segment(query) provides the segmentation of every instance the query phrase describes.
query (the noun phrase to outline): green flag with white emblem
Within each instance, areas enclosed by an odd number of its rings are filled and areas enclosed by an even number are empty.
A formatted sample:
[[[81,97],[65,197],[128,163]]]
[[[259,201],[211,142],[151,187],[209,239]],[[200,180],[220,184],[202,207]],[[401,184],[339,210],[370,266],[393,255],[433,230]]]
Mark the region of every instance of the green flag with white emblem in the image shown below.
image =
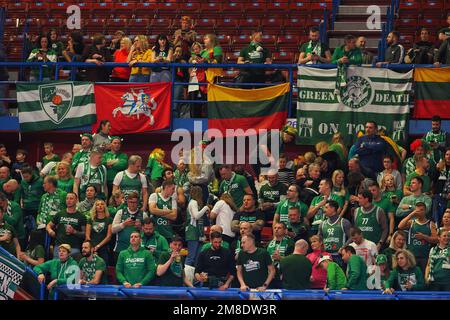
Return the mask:
[[[379,128],[384,128],[389,136],[401,145],[406,141],[407,137],[409,110],[411,104],[410,95],[413,71],[401,73],[383,68],[368,68],[352,66],[341,70],[338,78],[338,69],[321,69],[302,66],[298,68],[298,83],[297,124],[298,132],[297,143],[313,145],[320,141],[330,142],[333,134],[339,131],[344,136],[347,144],[351,144],[355,141],[358,130],[363,132],[366,121],[375,121]]]
[[[17,95],[20,129],[22,132],[35,131],[41,131],[65,128],[70,128],[83,126],[91,124],[96,121],[96,111],[94,93],[94,87],[92,83],[84,82],[43,82],[39,83],[35,83],[17,84]]]

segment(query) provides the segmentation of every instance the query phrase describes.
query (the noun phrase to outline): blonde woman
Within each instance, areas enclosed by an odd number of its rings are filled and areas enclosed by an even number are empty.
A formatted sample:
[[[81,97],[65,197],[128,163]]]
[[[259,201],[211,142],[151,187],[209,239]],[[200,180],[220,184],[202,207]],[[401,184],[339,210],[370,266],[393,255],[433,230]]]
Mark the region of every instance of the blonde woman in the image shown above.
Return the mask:
[[[324,141],[319,141],[321,142],[316,143],[315,148],[317,156],[320,156],[329,151],[329,147],[328,143]]]
[[[340,215],[342,218],[347,211],[349,205],[349,201],[350,195],[347,189],[344,184],[344,172],[341,170],[335,170],[332,175],[332,180],[331,178],[333,185],[332,190],[332,194],[334,194],[340,197],[344,200],[344,204],[340,213]]]
[[[124,201],[125,197],[124,193],[120,190],[115,190],[112,194],[111,198],[109,199],[108,206],[108,210],[112,219],[115,215],[118,210],[123,208],[127,206],[126,205]]]
[[[401,189],[397,189],[394,176],[391,174],[385,174],[381,182],[381,186],[382,196],[390,200],[395,210],[396,210],[400,202],[403,197],[403,192]]]
[[[139,35],[134,38],[133,44],[128,55],[127,62],[132,69],[131,70],[129,82],[149,82],[150,76],[150,68],[146,67],[133,67],[136,63],[143,62],[151,62],[152,55],[152,51],[149,47],[148,38],[144,35]]]
[[[86,241],[90,241],[95,253],[96,253],[104,260],[106,265],[108,264],[108,258],[109,254],[108,249],[108,243],[110,242],[112,235],[112,219],[109,214],[105,201],[101,200],[96,200],[90,212],[90,216],[88,219],[86,227]]]
[[[203,202],[206,203],[209,195],[208,187],[209,183],[213,180],[214,176],[214,171],[212,163],[209,159],[205,156],[201,147],[196,147],[191,150],[190,158],[189,171],[187,175],[188,180],[191,186],[196,184],[202,188]]]
[[[57,185],[57,189],[59,189],[66,192],[72,192],[73,190],[74,179],[72,175],[71,168],[70,164],[69,163],[65,161],[60,161],[62,162],[57,163],[55,167],[56,173]]]
[[[424,290],[425,286],[423,274],[419,267],[416,266],[416,261],[414,255],[410,251],[401,249],[396,252],[394,258],[395,256],[393,263],[394,267],[388,279],[385,284],[386,289],[383,293],[392,294],[395,290],[408,291],[417,291]]]
[[[202,196],[202,188],[198,186],[192,186],[190,190],[190,195],[191,199],[188,205],[186,219],[185,239],[186,239],[188,247],[188,255],[185,263],[190,266],[195,267],[196,262],[201,246],[201,240],[204,236],[203,224],[203,216],[209,212],[209,208],[203,204]]]
[[[231,229],[231,223],[233,219],[234,215],[238,210],[230,194],[226,193],[223,193],[220,198],[220,199],[214,206],[211,211],[209,216],[211,220],[215,220],[215,224],[220,226],[223,230],[222,235],[223,240],[227,242],[231,245],[235,237],[235,233]]]
[[[123,63],[127,62],[129,54],[131,49],[132,43],[131,39],[127,37],[123,37],[120,41],[120,48],[114,52],[114,62],[119,63]],[[130,75],[131,70],[127,67],[117,67],[113,69],[111,76],[111,82],[128,82]]]
[[[338,154],[341,161],[346,161],[346,160],[348,156],[348,152],[347,148],[344,143],[344,139],[341,133],[339,132],[338,132],[333,135],[332,139],[331,144],[329,147],[329,151],[333,151],[337,153]]]

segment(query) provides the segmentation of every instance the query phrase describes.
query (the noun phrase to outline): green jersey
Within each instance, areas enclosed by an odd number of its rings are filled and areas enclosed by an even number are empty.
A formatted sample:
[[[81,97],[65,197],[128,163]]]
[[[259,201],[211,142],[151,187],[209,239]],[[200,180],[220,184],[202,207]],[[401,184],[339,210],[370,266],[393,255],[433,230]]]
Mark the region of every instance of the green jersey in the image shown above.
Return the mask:
[[[378,201],[373,200],[372,203],[376,206],[381,208],[385,212],[387,221],[389,221],[389,216],[390,212],[392,215],[395,211],[395,209],[392,203],[388,198],[382,197],[380,197],[382,198]]]
[[[107,170],[107,181],[108,185],[111,185],[117,173],[126,169],[128,164],[128,158],[127,154],[123,153],[114,153],[111,151],[104,153],[102,159],[102,165],[104,165]],[[112,160],[116,160],[118,161],[109,168],[107,166],[107,162]]]
[[[306,216],[308,209],[307,205],[303,203],[303,202],[299,200],[295,202],[290,201],[287,199],[283,200],[285,201],[280,202],[280,203],[277,207],[275,214],[279,214],[279,221],[281,222],[288,223],[288,211],[291,207],[295,207],[299,209],[301,217],[306,217]]]
[[[429,280],[434,283],[443,284],[450,284],[450,250],[449,246],[442,248],[437,246],[432,248],[431,249],[429,255],[429,263],[430,269],[429,276]]]
[[[427,132],[425,136],[421,139],[427,141],[428,143],[433,142],[437,142],[441,147],[445,147],[446,139],[446,132],[442,130],[438,131],[440,132],[435,133],[432,131]],[[439,162],[440,158],[441,160],[443,155],[440,150],[436,148],[437,149],[433,149],[433,157],[435,162]]]
[[[248,183],[245,177],[241,175],[237,174],[233,172],[230,180],[224,180],[220,183],[219,190],[219,194],[228,193],[232,197],[237,208],[241,207],[243,203],[243,198],[246,193],[245,189],[249,187]]]
[[[268,274],[268,266],[272,265],[272,260],[270,255],[266,250],[261,248],[257,248],[255,252],[251,253],[243,251],[239,252],[237,261],[237,265],[242,267],[242,273],[245,284],[252,289],[257,288],[263,285],[267,278]]]
[[[326,218],[324,213],[325,207],[326,206],[321,206],[323,207],[319,208],[313,218],[313,220],[311,224],[311,232],[316,233],[317,233],[319,226],[324,220]],[[342,208],[344,204],[343,198],[336,195],[332,193],[328,196],[327,200],[333,200],[339,203],[339,208]],[[319,203],[324,199],[324,195],[321,195],[314,197],[311,203],[311,206],[315,206]]]
[[[65,244],[69,244],[73,248],[80,249],[82,243],[84,239],[84,234],[82,238],[81,238],[76,235],[72,234],[67,234],[66,229],[68,225],[72,226],[76,231],[81,232],[82,228],[86,226],[86,218],[84,215],[77,211],[73,213],[69,213],[65,210],[53,216],[52,222],[56,227],[56,245]]]
[[[20,241],[21,240],[25,239],[25,232],[23,220],[23,216],[22,211],[20,207],[16,202],[8,201],[7,202],[7,207],[3,218],[8,224],[12,226],[17,233],[17,237]]]
[[[127,282],[133,285],[137,283],[140,283],[145,286],[155,277],[156,267],[153,255],[147,250],[141,247],[136,251],[134,251],[131,246],[129,248],[120,252],[116,268],[116,273],[117,281],[121,284]]]
[[[381,226],[378,220],[378,215],[382,213],[384,214],[382,209],[378,206],[374,206],[371,210],[367,212],[361,207],[357,208],[355,214],[355,226],[361,229],[362,232],[365,239],[369,240],[377,244],[380,240],[382,235],[382,231]]]
[[[180,172],[177,168],[174,172],[174,181],[178,187],[183,187],[185,183],[189,182],[188,181],[187,175],[188,171],[186,170],[182,172]]]
[[[146,175],[149,176],[151,181],[154,181],[159,179],[162,178],[162,174],[164,170],[164,166],[158,161],[154,158],[149,157],[146,169]]]
[[[162,286],[173,286],[182,287],[184,283],[183,274],[184,276],[184,257],[180,257],[180,260],[174,259],[170,266],[167,270],[163,275],[159,277],[160,282],[159,285]],[[158,265],[163,265],[169,260],[171,255],[171,251],[167,252],[163,252],[159,258]]]
[[[90,237],[92,245],[92,246],[96,246],[102,242],[107,236],[109,226],[112,225],[112,218],[110,217],[106,217],[101,219],[97,218],[93,220],[90,216],[87,221],[87,224],[91,225],[91,232]]]
[[[325,251],[332,253],[336,253],[339,249],[343,247],[346,241],[346,235],[344,229],[343,222],[344,224],[344,219],[340,217],[332,224],[328,218],[322,224],[321,230],[323,241]]]
[[[128,248],[130,244],[130,237],[133,231],[138,231],[135,226],[127,226],[116,234],[116,243],[114,249],[114,251],[118,253]],[[124,208],[119,210],[118,211],[114,219],[114,223],[117,222],[121,224],[129,218],[137,221],[138,220],[142,222],[145,219],[141,210],[136,211],[135,213],[131,213],[128,209],[128,207]]]
[[[106,264],[104,260],[99,256],[94,254],[91,261],[90,261],[85,257],[82,258],[79,263],[79,267],[82,274],[81,279],[89,282],[93,280],[97,271],[102,271],[102,276],[99,284],[107,284],[106,269]]]
[[[416,258],[424,258],[428,257],[429,253],[431,247],[429,242],[424,239],[420,240],[415,238],[415,235],[420,232],[421,233],[428,236],[431,236],[431,221],[429,220],[423,223],[419,223],[417,219],[413,219],[408,233],[407,245],[408,249],[414,254]]]
[[[65,180],[57,178],[57,189],[61,190],[67,193],[72,192],[73,192],[73,190],[74,178],[67,179]]]
[[[41,201],[39,207],[37,218],[37,224],[38,228],[48,224],[53,218],[56,214],[66,209],[66,200],[67,192],[57,189],[52,193],[46,193],[42,196]]]
[[[13,255],[16,256],[16,247],[14,243],[13,239],[17,237],[16,232],[12,226],[6,222],[5,221],[1,223],[0,224],[0,237],[2,237],[6,235],[10,235],[10,239],[6,241],[0,241],[0,246]]]
[[[186,211],[186,218],[185,239],[187,241],[199,241],[199,238],[204,235],[203,224],[203,215],[207,212],[208,208],[206,206],[199,210],[197,201],[192,199],[190,202]],[[194,214],[198,214],[199,218],[195,220]],[[194,212],[190,211],[194,210]]]
[[[156,231],[157,231],[168,240],[172,239],[174,232],[170,223],[170,220],[164,217],[152,215],[156,225]],[[150,202],[156,202],[156,207],[161,210],[166,209],[172,210],[174,203],[176,206],[176,202],[171,195],[168,199],[164,199],[160,193],[155,193],[150,197]],[[156,201],[154,200],[156,196]]]
[[[117,185],[122,192],[123,192],[125,197],[125,202],[128,198],[128,195],[133,192],[137,192],[139,201],[141,201],[142,197],[142,189],[147,187],[147,182],[144,174],[138,173],[133,174],[128,172],[128,169],[120,172],[115,176],[114,181],[114,185]]]

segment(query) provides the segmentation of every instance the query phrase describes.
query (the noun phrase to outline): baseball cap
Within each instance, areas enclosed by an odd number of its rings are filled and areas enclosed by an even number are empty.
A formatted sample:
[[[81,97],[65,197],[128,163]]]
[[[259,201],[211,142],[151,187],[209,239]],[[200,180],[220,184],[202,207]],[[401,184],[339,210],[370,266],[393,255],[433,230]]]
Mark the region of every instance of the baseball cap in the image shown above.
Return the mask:
[[[63,244],[59,245],[59,248],[61,248],[61,247],[67,250],[69,254],[70,252],[71,254],[71,246],[68,244]]]
[[[320,265],[323,261],[328,260],[332,261],[332,260],[331,256],[327,255],[323,256],[319,259],[319,260],[316,266],[316,268],[319,268]]]
[[[377,254],[376,261],[376,265],[381,265],[379,264],[387,263],[387,256],[383,254],[379,254],[378,256]]]

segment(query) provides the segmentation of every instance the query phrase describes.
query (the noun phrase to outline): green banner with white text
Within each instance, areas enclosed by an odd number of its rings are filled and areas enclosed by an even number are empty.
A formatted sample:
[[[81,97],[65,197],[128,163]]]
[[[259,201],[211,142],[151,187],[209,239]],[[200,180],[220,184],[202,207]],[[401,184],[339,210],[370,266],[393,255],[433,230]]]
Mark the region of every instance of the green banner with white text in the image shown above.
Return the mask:
[[[349,145],[355,141],[358,131],[364,132],[365,121],[375,121],[379,127],[385,129],[388,136],[401,145],[406,141],[410,106],[410,95],[413,71],[402,73],[395,72],[391,70],[378,68],[350,67],[344,71],[335,69],[321,69],[302,66],[298,68],[298,84],[297,121],[298,137],[297,135],[297,144],[313,145],[320,141],[327,141],[329,144],[334,133],[339,132],[346,138],[345,143]],[[341,71],[346,73],[338,75]]]

